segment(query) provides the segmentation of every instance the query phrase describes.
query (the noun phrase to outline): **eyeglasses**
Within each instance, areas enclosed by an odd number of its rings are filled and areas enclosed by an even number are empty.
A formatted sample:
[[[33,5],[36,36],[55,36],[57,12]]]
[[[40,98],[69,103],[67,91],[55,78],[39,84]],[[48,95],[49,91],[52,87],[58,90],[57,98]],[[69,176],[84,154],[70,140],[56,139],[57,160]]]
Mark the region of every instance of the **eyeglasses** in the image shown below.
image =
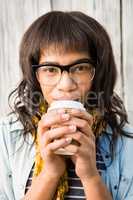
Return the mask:
[[[49,63],[36,65],[32,65],[32,67],[35,71],[37,76],[38,77],[42,84],[47,85],[56,85],[60,80],[62,76],[62,72],[65,71],[67,71],[72,80],[73,80],[77,83],[81,83],[81,82],[86,80],[91,81],[93,80],[95,73],[95,64],[93,60],[89,59],[81,59],[69,65],[63,65],[63,66],[51,63],[51,64]]]

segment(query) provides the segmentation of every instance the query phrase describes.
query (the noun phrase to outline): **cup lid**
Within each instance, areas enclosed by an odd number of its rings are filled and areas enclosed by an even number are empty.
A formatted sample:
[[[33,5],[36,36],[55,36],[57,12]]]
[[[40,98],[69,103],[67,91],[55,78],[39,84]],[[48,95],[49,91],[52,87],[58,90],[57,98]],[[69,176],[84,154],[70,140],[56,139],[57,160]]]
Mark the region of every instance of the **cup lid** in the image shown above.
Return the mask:
[[[80,102],[72,100],[60,100],[52,102],[49,108],[47,109],[49,110],[63,108],[71,108],[80,109],[85,111],[84,105]]]

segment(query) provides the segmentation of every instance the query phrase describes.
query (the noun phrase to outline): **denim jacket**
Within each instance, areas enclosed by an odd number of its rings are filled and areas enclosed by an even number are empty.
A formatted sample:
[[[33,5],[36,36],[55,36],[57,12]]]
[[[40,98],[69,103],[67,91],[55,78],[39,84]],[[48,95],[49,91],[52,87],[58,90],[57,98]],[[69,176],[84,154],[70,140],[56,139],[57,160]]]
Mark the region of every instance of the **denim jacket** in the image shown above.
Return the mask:
[[[31,134],[27,134],[26,138],[24,141],[22,132],[23,128],[22,124],[18,121],[14,123],[15,115],[11,115],[4,118],[0,121],[0,200],[20,200],[23,198],[25,190],[26,182],[28,178],[29,174],[34,162],[35,154],[35,147],[36,146],[32,145],[33,141]],[[107,168],[102,174],[102,179],[105,184],[112,195],[113,200],[133,200],[133,163],[132,159],[133,149],[133,140],[127,137],[123,137],[123,139],[119,138],[116,144],[116,151],[115,156],[112,162],[111,161],[110,153],[109,148],[109,137],[111,140],[112,134],[110,127],[107,127],[106,133],[108,131],[108,139],[104,134],[100,137],[99,141],[99,145],[105,164]],[[127,131],[133,136],[133,128],[126,124],[124,128]]]

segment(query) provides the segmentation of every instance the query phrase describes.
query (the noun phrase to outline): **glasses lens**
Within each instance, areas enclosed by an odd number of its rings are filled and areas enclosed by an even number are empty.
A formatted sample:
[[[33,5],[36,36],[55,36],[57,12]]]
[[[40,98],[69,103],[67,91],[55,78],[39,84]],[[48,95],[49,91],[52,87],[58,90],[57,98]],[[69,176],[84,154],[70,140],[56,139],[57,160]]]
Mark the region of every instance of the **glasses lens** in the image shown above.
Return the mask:
[[[69,74],[74,81],[78,83],[87,81],[87,80],[91,81],[94,77],[95,73],[95,68],[89,63],[79,63],[69,68]],[[61,73],[62,73],[60,68],[56,66],[40,66],[36,71],[38,78],[42,84],[47,85],[53,85],[57,84],[61,77]]]
[[[80,79],[78,80],[82,79],[81,80],[84,78],[88,78],[89,82],[90,81],[93,79],[95,73],[95,69],[91,64],[87,63],[81,63],[79,64],[78,64],[70,68],[70,72],[73,78],[77,80]]]
[[[59,68],[55,66],[41,66],[43,67],[39,67],[37,70],[37,75],[40,81],[45,85],[53,85],[57,83],[60,78],[61,73],[60,68]]]

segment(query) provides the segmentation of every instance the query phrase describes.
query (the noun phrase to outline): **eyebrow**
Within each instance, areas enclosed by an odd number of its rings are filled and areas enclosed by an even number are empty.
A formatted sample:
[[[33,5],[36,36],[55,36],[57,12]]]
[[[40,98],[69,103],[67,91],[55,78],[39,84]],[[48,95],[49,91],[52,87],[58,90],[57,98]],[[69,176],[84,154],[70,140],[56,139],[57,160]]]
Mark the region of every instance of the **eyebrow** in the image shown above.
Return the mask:
[[[67,65],[61,65],[62,66],[66,66],[76,64],[76,63],[81,61],[81,62],[85,60],[88,60],[88,58],[81,58],[83,59],[79,59],[74,61]],[[57,62],[53,62],[49,61],[47,62],[43,62],[39,64],[45,64],[43,65],[47,64],[45,65],[49,64],[58,65],[60,66],[60,64]]]
[[[81,58],[83,59],[79,59],[67,65],[61,65],[57,62],[49,62],[51,61],[47,62],[43,62],[37,65],[32,65],[33,68],[39,67],[40,66],[44,66],[42,65],[46,66],[50,66],[50,65],[59,67],[63,68],[62,67],[68,68],[76,64],[85,63],[89,63],[95,66],[95,64],[94,60],[93,60],[89,58]]]

